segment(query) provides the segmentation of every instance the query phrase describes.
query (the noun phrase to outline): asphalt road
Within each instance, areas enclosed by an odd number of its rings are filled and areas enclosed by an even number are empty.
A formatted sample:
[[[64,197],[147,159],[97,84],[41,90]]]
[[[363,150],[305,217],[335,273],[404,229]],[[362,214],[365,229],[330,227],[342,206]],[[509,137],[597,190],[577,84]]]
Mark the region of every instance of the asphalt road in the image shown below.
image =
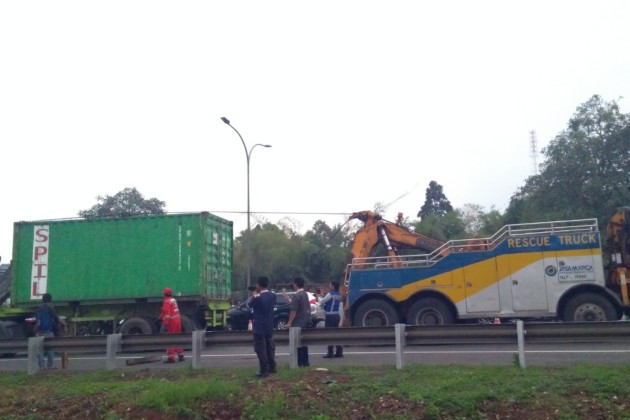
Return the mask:
[[[616,345],[587,343],[579,344],[530,345],[526,347],[525,358],[527,366],[558,366],[578,364],[623,364],[630,363],[630,344],[620,344]],[[516,346],[506,345],[459,345],[455,346],[409,346],[405,348],[404,364],[428,364],[513,365],[518,352]],[[341,365],[396,365],[395,347],[390,346],[344,346],[344,358],[324,359],[325,346],[309,346],[311,368],[322,368]],[[251,346],[230,346],[207,350],[202,353],[202,367],[248,367],[253,369],[257,368],[257,359]],[[160,353],[146,353],[120,354],[117,358],[117,366],[120,371],[138,369],[173,369],[191,364],[190,352],[186,353],[186,359],[183,363],[171,364],[156,362],[127,366],[126,361]],[[71,355],[68,369],[75,371],[105,369],[106,364],[105,355]],[[26,355],[17,355],[13,357],[0,359],[0,371],[26,371],[27,367]],[[278,346],[276,355],[279,368],[289,368],[288,346]],[[57,369],[61,369],[61,359],[57,357],[54,364]]]

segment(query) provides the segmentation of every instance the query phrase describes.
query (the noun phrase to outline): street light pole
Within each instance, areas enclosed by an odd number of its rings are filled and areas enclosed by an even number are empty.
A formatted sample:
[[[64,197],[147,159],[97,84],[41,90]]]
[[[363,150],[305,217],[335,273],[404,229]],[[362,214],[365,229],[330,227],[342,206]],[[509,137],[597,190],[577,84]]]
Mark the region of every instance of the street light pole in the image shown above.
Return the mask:
[[[250,160],[252,152],[256,146],[261,146],[267,148],[271,147],[271,145],[257,143],[248,150],[243,138],[236,128],[231,125],[229,120],[225,117],[221,117],[221,120],[235,131],[239,137],[243,145],[246,156],[247,172],[247,226],[246,249],[247,284],[248,289],[251,285],[251,260],[252,255],[251,244],[250,203]]]

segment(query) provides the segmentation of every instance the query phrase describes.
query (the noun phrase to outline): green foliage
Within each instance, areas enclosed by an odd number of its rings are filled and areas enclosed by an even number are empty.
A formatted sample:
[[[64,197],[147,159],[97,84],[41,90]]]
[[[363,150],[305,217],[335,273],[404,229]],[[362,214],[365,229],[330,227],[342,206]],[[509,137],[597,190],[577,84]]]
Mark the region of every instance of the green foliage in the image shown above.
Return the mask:
[[[443,216],[454,210],[450,202],[446,197],[443,191],[443,187],[435,181],[430,181],[429,186],[426,190],[424,203],[417,215],[422,219],[430,215]]]
[[[627,401],[630,395],[626,385],[630,370],[628,365],[594,365],[529,367],[525,370],[510,366],[490,366],[432,365],[418,364],[398,370],[393,366],[336,366],[323,373],[307,368],[290,370],[281,366],[278,375],[266,380],[253,380],[253,368],[178,369],[173,371],[150,370],[102,372],[60,372],[31,376],[21,373],[4,372],[0,377],[0,418],[64,418],[62,414],[95,418],[128,418],[133,415],[151,418],[293,418],[316,419],[341,418],[534,418],[570,418],[628,418]],[[335,384],[329,384],[324,378],[335,377]]]
[[[481,216],[483,213],[483,206],[477,204],[467,203],[460,209],[458,209],[465,227],[466,234],[470,237],[478,236],[482,228],[482,223]]]
[[[437,215],[430,215],[425,217],[414,225],[415,232],[419,233],[432,238],[443,241],[447,241],[453,239],[460,239],[468,237],[465,223],[462,219],[461,214],[457,209],[441,216]]]
[[[338,279],[343,270],[344,264],[353,236],[348,226],[339,224],[331,228],[323,220],[318,220],[313,226],[313,228],[306,233],[303,238],[306,243],[302,250],[302,265],[304,268],[304,276],[313,283],[327,283],[332,280]]]
[[[152,215],[164,213],[165,202],[161,201],[156,198],[146,199],[135,187],[124,189],[113,196],[97,196],[97,204],[86,210],[79,211],[79,216],[88,219],[108,217],[127,217],[137,215]]]
[[[232,399],[235,394],[240,392],[242,386],[233,382],[221,380],[214,378],[189,380],[175,383],[161,380],[145,381],[145,386],[135,392],[137,404],[140,406],[158,409],[166,412],[171,411],[186,414],[188,405],[195,404],[200,401],[213,400],[219,401]]]
[[[487,237],[492,235],[499,231],[505,224],[504,217],[499,210],[493,207],[487,213],[483,212],[480,216],[481,220],[481,229],[478,234],[481,236],[485,236]]]
[[[467,203],[462,208],[458,209],[458,213],[461,215],[461,219],[464,225],[464,229],[468,238],[481,237],[490,237],[504,226],[503,216],[496,208],[491,207],[490,211],[486,212],[483,206],[477,204]]]
[[[605,102],[600,96],[596,95],[577,108],[566,129],[556,136],[543,151],[546,160],[540,166],[540,174],[528,178],[525,183],[512,197],[505,216],[507,223],[597,217],[602,227],[618,207],[626,205],[630,202],[630,178],[628,174],[630,167],[630,114],[621,113],[616,101]]]
[[[252,247],[252,258],[251,275],[253,280],[263,275],[270,279],[270,286],[274,287],[276,283],[285,282],[298,272],[299,256],[298,249],[301,245],[299,237],[287,236],[287,233],[278,226],[271,223],[264,223],[253,228],[251,233]],[[235,290],[246,290],[246,231],[243,231],[235,240],[233,280]]]
[[[286,401],[283,395],[277,392],[275,392],[263,401],[253,400],[249,398],[246,399],[242,418],[264,419],[273,420],[283,417],[281,416],[286,410]]]
[[[252,230],[252,278],[262,275],[268,276],[272,289],[278,284],[290,283],[295,276],[303,276],[308,284],[321,283],[327,283],[334,279],[338,279],[342,272],[349,245],[353,236],[350,228],[344,225],[337,225],[331,228],[323,221],[319,220],[314,224],[312,229],[301,235],[291,229],[287,229],[270,223],[255,226]],[[235,238],[234,260],[234,290],[246,290],[245,237],[247,231],[242,231],[240,236]]]

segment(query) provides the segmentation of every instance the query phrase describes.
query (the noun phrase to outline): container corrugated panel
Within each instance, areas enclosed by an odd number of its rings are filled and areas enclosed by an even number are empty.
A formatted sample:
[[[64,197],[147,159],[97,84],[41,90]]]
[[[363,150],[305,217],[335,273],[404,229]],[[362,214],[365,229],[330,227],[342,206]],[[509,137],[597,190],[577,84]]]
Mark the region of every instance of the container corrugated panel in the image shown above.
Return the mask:
[[[231,292],[232,280],[232,222],[205,212],[196,213],[85,220],[55,220],[14,223],[14,236],[12,301],[17,304],[39,301],[44,292],[52,293],[54,301],[76,301],[84,303],[103,301],[152,298],[160,298],[163,287],[171,287],[176,296],[197,297],[213,300],[227,298]]]

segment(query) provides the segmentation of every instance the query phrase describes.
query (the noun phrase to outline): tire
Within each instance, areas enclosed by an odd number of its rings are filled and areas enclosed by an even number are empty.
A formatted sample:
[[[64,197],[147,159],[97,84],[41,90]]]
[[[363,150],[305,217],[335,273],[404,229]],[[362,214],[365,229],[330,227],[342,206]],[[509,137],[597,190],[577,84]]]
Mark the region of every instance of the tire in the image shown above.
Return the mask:
[[[184,333],[190,333],[194,331],[194,328],[193,323],[191,319],[188,315],[182,315],[184,314],[180,315],[181,323],[181,332]]]
[[[203,308],[195,312],[193,316],[192,314],[190,318],[191,319],[194,330],[199,331],[205,331],[207,328],[207,323],[205,317]]]
[[[399,322],[399,317],[395,308],[387,302],[379,299],[372,299],[361,304],[357,309],[353,318],[353,326],[372,327],[380,327],[393,325]]]
[[[607,299],[600,295],[592,293],[584,293],[571,297],[564,308],[562,315],[563,322],[591,322],[614,321],[619,319],[618,314],[613,304]]]
[[[14,321],[0,321],[0,339],[17,339],[26,338],[27,336],[24,331],[24,326]]]
[[[154,330],[153,323],[149,321],[146,318],[138,317],[128,319],[124,322],[120,328],[120,333],[124,335],[141,335],[152,334]]]
[[[229,331],[233,331],[235,330],[234,326],[231,321],[228,321],[225,326],[225,329]]]
[[[0,321],[0,339],[4,340],[5,339],[9,339],[18,338],[15,333],[17,329],[18,324],[14,322],[10,321]],[[6,352],[4,353],[0,353],[0,358],[7,358],[15,356],[18,353],[12,352]]]
[[[407,325],[437,325],[454,324],[454,317],[452,313],[444,302],[435,298],[423,298],[414,303],[408,311],[407,320]]]
[[[142,319],[146,320],[149,324],[151,327],[151,334],[155,334],[159,332],[159,327],[157,323],[152,318],[148,317],[142,317]]]
[[[275,326],[273,327],[277,330],[286,330],[288,329],[287,325],[288,321],[288,319],[284,318],[278,318],[275,322]]]

